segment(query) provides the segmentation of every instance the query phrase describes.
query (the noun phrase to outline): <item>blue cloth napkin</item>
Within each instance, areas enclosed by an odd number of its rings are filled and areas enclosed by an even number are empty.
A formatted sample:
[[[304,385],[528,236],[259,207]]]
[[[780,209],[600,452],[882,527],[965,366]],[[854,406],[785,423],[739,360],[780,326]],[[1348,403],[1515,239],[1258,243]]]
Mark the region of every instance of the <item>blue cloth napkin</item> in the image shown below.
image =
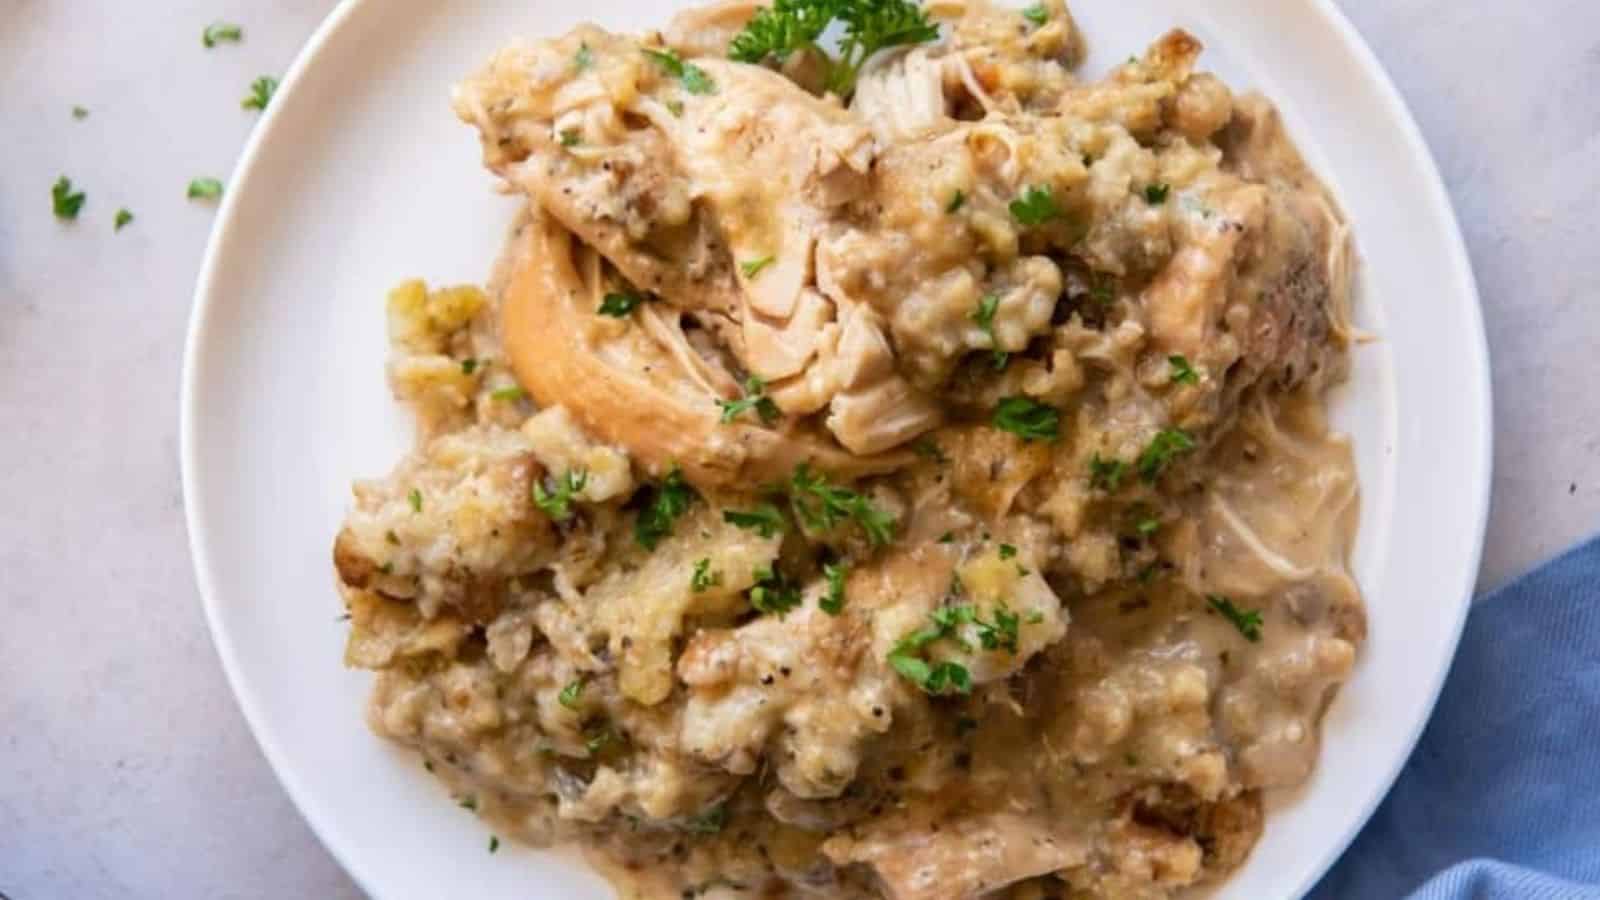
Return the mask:
[[[1470,613],[1460,650],[1429,725],[1394,788],[1357,839],[1307,900],[1384,900],[1409,896],[1421,900],[1600,900],[1600,538],[1595,538],[1479,601]]]

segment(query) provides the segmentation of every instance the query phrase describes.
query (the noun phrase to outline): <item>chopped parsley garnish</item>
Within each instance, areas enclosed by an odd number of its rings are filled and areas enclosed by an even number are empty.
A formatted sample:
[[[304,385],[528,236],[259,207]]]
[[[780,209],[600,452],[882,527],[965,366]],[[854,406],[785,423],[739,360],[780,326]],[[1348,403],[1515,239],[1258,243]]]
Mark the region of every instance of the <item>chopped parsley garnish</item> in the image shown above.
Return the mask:
[[[749,511],[733,510],[724,510],[723,517],[725,522],[746,530],[754,531],[764,538],[771,538],[785,531],[785,521],[781,512],[776,506],[768,501]]]
[[[685,513],[698,495],[684,479],[681,470],[675,467],[662,482],[647,492],[647,500],[636,521],[634,531],[637,542],[647,550],[654,550],[661,540],[671,534],[675,521]]]
[[[114,231],[120,231],[121,229],[134,221],[134,215],[127,208],[120,208],[116,213],[114,217]]]
[[[725,805],[719,803],[705,812],[691,818],[686,823],[685,827],[689,832],[697,834],[717,834],[725,827],[728,816]]]
[[[740,263],[740,269],[745,278],[749,279],[753,278],[763,270],[772,264],[776,259],[772,256],[766,256],[756,259],[748,260]]]
[[[1041,440],[1054,443],[1059,437],[1059,410],[1023,396],[1011,396],[1001,399],[992,416],[992,427],[1015,434],[1025,441]]]
[[[1009,358],[1009,353],[998,348],[998,343],[994,330],[994,321],[1001,299],[998,294],[987,294],[981,298],[977,307],[970,317],[988,337],[993,354],[996,369],[1004,368]]]
[[[819,608],[826,614],[836,616],[842,612],[845,604],[845,579],[848,573],[848,565],[843,562],[823,564],[823,571],[827,585],[827,591],[819,600]]]
[[[524,390],[519,386],[512,385],[500,388],[493,391],[489,395],[492,400],[499,402],[509,402],[522,399],[525,395]]]
[[[892,542],[898,522],[893,515],[878,508],[866,497],[850,489],[829,484],[824,475],[812,471],[808,464],[800,464],[791,479],[791,500],[797,516],[807,529],[816,532],[831,531],[845,521],[854,520],[863,530],[872,544],[879,546]]]
[[[413,488],[409,491],[407,497],[408,503],[414,513],[421,513],[423,506],[423,498],[419,489]]]
[[[250,86],[250,92],[241,102],[241,108],[265,111],[280,83],[277,78],[270,76],[260,76],[253,81]]]
[[[564,129],[559,134],[559,142],[562,147],[569,148],[576,146],[580,141],[581,135],[578,129]]]
[[[781,412],[772,399],[764,394],[765,382],[757,376],[750,376],[744,384],[746,395],[741,399],[730,401],[717,400],[717,404],[722,410],[720,421],[724,424],[730,424],[746,412],[753,410],[764,424],[771,425],[781,417]]]
[[[202,37],[203,46],[207,48],[214,48],[218,42],[225,41],[237,43],[242,39],[243,33],[242,27],[236,24],[217,22],[208,26],[203,30]]]
[[[764,614],[776,614],[782,617],[789,611],[800,606],[802,599],[798,587],[786,581],[769,566],[755,571],[755,584],[750,590],[748,599],[752,608]]]
[[[952,544],[955,540],[955,535],[953,531],[946,531],[939,537],[938,542],[942,544]]]
[[[936,40],[940,32],[917,4],[906,0],[778,0],[756,14],[730,44],[729,56],[738,61],[755,64],[770,60],[781,64],[795,51],[810,50],[826,63],[825,89],[845,98],[853,92],[861,66],[879,50]],[[844,26],[837,57],[829,57],[817,44],[824,31],[836,19]]]
[[[1219,595],[1208,595],[1206,599],[1210,607],[1226,619],[1250,642],[1259,642],[1262,634],[1263,618],[1259,611],[1243,609],[1235,605],[1229,598]]]
[[[1091,487],[1113,493],[1119,489],[1127,468],[1127,463],[1119,459],[1105,460],[1097,452],[1091,459],[1089,465]]]
[[[944,211],[948,214],[952,214],[960,210],[965,203],[966,197],[963,191],[957,189],[946,205]]]
[[[577,710],[582,692],[585,686],[585,681],[580,677],[570,682],[564,686],[558,695],[558,701],[560,705],[570,710]]]
[[[1171,370],[1171,379],[1174,383],[1194,385],[1198,384],[1200,380],[1199,372],[1193,368],[1185,356],[1181,355],[1170,355],[1168,359]]]
[[[497,852],[500,846],[500,841],[497,836],[491,835],[488,846],[488,852],[492,854]]]
[[[1021,619],[1003,603],[996,607],[993,622],[986,622],[979,616],[975,607],[968,604],[941,607],[930,614],[928,624],[897,642],[888,655],[887,662],[901,675],[921,687],[930,694],[969,693],[971,689],[970,674],[964,666],[953,662],[931,663],[918,655],[929,645],[941,640],[951,640],[966,650],[973,649],[957,632],[962,626],[970,624],[976,627],[980,644],[987,650],[1003,649],[1014,654],[1018,653]]]
[[[475,795],[468,795],[460,800],[458,804],[461,808],[476,812],[478,808],[478,802]]]
[[[1191,436],[1181,429],[1169,428],[1161,430],[1140,455],[1135,465],[1142,479],[1148,483],[1155,482],[1172,459],[1182,453],[1192,450],[1196,446]]]
[[[716,92],[716,86],[707,73],[699,67],[683,61],[673,49],[659,50],[646,48],[642,51],[654,60],[670,75],[678,79],[687,92],[697,95],[708,95]]]
[[[186,196],[190,199],[215,199],[220,198],[223,192],[223,186],[220,180],[213,178],[195,178],[189,183]]]
[[[1009,204],[1009,212],[1018,222],[1026,226],[1037,226],[1060,216],[1061,212],[1054,199],[1051,189],[1047,186],[1028,187],[1020,197]]]
[[[998,549],[999,558],[1002,560],[1008,560],[1017,556],[1017,548],[1011,544],[1001,543]]]
[[[973,622],[978,629],[979,640],[985,650],[1003,649],[1014,655],[1019,651],[1020,617],[1001,602],[994,610],[994,619],[992,623],[982,621],[974,615]]]
[[[478,360],[474,358],[468,358],[461,361],[461,372],[465,375],[472,375],[476,370],[479,364]]]
[[[394,530],[391,529],[386,531],[385,538],[388,543],[392,545],[400,545],[401,541],[398,535]]]
[[[577,71],[581,72],[592,66],[593,62],[593,53],[587,43],[583,43],[575,55],[574,60],[574,65]]]
[[[1028,21],[1036,26],[1044,26],[1050,19],[1049,13],[1042,3],[1037,3],[1022,10],[1021,15]]]
[[[719,572],[713,573],[710,569],[711,562],[709,558],[703,558],[695,562],[691,578],[691,590],[695,593],[700,593],[721,584],[723,575]]]
[[[1138,520],[1135,524],[1135,529],[1138,534],[1143,537],[1149,537],[1159,530],[1161,523],[1159,519],[1154,517],[1145,517]]]
[[[78,215],[86,199],[86,195],[81,192],[73,192],[70,179],[63,175],[52,185],[51,191],[53,210],[56,217],[65,220],[74,220]]]
[[[74,119],[81,120],[87,118],[91,112],[87,108],[80,105],[74,105],[71,109],[71,114]]]
[[[1146,186],[1143,193],[1147,204],[1154,206],[1163,204],[1167,200],[1170,190],[1170,185],[1165,183],[1155,183]]]
[[[585,489],[588,473],[581,469],[568,471],[557,481],[553,491],[547,491],[542,481],[533,484],[532,493],[534,503],[554,521],[566,521],[573,516],[572,503],[575,497]]]
[[[627,318],[643,301],[641,296],[632,292],[612,292],[605,295],[597,311],[598,314],[619,318]]]
[[[673,100],[669,100],[666,104],[668,111],[675,117],[681,117],[685,108],[681,101]]]

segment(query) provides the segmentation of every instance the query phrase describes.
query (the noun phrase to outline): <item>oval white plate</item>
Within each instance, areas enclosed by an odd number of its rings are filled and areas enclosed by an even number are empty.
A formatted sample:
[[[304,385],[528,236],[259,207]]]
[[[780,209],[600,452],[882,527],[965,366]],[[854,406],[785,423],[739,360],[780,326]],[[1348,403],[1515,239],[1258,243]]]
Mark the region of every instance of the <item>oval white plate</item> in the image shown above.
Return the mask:
[[[328,549],[356,478],[385,472],[408,444],[408,427],[384,385],[384,292],[404,276],[445,283],[484,280],[514,208],[479,167],[476,137],[448,109],[450,86],[513,35],[549,36],[585,17],[624,30],[659,25],[681,3],[670,0],[591,0],[585,4],[492,0],[468,5],[421,0],[347,0],[330,16],[294,65],[244,156],[220,213],[198,284],[183,376],[181,449],[188,521],[198,581],[223,666],[266,756],[313,828],[359,882],[377,898],[606,897],[602,882],[570,857],[505,846],[490,856],[486,827],[454,804],[413,757],[370,735],[362,721],[368,677],[346,670]],[[1254,86],[1276,99],[1315,167],[1327,177],[1353,221],[1362,260],[1359,320],[1382,339],[1356,351],[1355,377],[1338,397],[1337,420],[1356,437],[1364,496],[1356,568],[1370,605],[1372,634],[1356,673],[1328,713],[1321,766],[1304,790],[1280,799],[1251,861],[1220,893],[1235,898],[1294,897],[1308,889],[1351,839],[1390,785],[1432,708],[1457,643],[1476,573],[1487,507],[1491,435],[1487,353],[1472,275],[1445,193],[1413,121],[1370,51],[1328,0],[1143,0],[1137,3],[1080,3],[1075,10],[1093,48],[1091,71],[1125,57],[1174,24],[1190,29],[1210,47],[1204,63],[1236,86]]]

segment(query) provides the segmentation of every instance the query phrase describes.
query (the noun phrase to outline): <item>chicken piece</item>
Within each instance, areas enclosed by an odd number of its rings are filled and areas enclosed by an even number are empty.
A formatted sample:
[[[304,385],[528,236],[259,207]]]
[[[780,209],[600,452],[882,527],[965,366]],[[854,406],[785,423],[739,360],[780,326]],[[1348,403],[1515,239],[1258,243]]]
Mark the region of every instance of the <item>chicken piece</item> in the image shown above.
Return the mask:
[[[580,426],[597,440],[622,447],[649,469],[663,472],[677,464],[695,485],[745,487],[752,483],[786,479],[802,462],[847,480],[894,469],[905,461],[904,456],[854,456],[821,437],[798,431],[786,433],[737,422],[721,423],[716,399],[733,399],[706,392],[697,375],[679,362],[693,347],[665,348],[642,329],[594,313],[600,302],[597,263],[586,266],[586,277],[574,265],[572,236],[548,217],[536,216],[513,243],[517,259],[503,299],[502,324],[504,347],[521,384],[540,405],[564,405]]]
[[[1044,822],[1005,811],[955,817],[953,821],[942,814],[902,812],[879,817],[863,828],[836,836],[823,843],[823,852],[839,866],[857,862],[871,866],[889,900],[966,900],[990,895],[1014,883],[1085,863],[1089,853],[1079,842],[1056,835]]]
[[[724,344],[741,369],[766,381],[781,409],[809,415],[843,395],[828,424],[842,444],[859,455],[885,451],[938,424],[938,409],[899,378],[894,365],[871,367],[857,353],[871,350],[869,343],[837,340],[851,299],[818,289],[814,250],[818,240],[869,187],[874,144],[870,130],[835,102],[810,95],[774,71],[718,59],[695,59],[695,72],[709,86],[689,90],[648,55],[659,51],[587,27],[554,42],[503,51],[456,93],[457,111],[483,134],[485,161],[615,266],[631,282],[694,316]],[[572,62],[586,51],[587,66]]]

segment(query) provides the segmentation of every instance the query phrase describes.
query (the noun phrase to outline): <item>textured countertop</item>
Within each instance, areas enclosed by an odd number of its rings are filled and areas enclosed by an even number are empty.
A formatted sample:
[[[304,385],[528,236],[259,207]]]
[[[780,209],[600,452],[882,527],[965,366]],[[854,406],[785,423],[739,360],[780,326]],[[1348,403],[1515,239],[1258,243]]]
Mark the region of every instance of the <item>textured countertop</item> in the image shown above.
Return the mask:
[[[187,555],[177,460],[177,378],[191,291],[214,209],[183,198],[190,177],[227,175],[256,117],[237,106],[251,78],[281,71],[332,4],[329,0],[238,0],[222,5],[185,0],[132,5],[108,0],[0,0],[0,422],[0,500],[0,892],[15,900],[144,897],[356,897],[359,892],[315,840],[270,773],[232,700],[206,632]],[[1341,0],[1388,68],[1417,116],[1449,184],[1480,281],[1494,363],[1496,462],[1493,509],[1479,586],[1491,587],[1591,532],[1600,523],[1599,250],[1590,216],[1600,203],[1600,7],[1587,0],[1532,0],[1517,4],[1451,0]],[[79,222],[64,227],[51,218],[45,194],[63,172],[91,195]],[[219,16],[245,24],[245,42],[202,51],[198,32]],[[126,205],[138,218],[113,234],[112,213]]]

